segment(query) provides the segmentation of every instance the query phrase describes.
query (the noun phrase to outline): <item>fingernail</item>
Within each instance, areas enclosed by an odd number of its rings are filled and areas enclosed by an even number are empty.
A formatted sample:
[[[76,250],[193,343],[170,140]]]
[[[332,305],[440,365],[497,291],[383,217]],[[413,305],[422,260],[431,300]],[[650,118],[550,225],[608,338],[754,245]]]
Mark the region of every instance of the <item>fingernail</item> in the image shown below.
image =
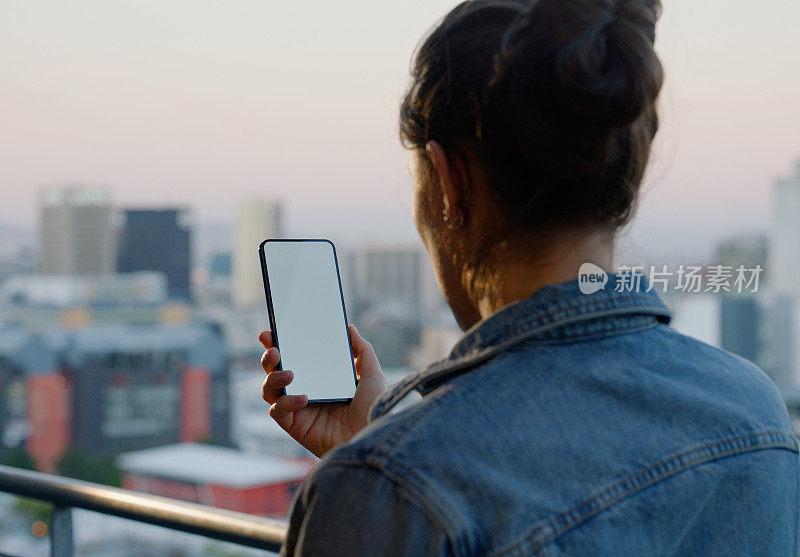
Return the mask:
[[[293,402],[297,404],[298,404],[302,403],[306,401],[306,396],[304,395],[295,395],[293,398]]]

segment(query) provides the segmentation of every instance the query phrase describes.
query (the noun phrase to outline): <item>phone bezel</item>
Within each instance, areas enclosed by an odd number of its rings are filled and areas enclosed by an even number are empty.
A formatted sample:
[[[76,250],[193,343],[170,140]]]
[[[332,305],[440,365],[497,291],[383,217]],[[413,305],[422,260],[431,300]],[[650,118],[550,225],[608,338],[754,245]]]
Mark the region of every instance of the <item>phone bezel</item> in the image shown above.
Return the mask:
[[[322,242],[328,243],[332,248],[337,279],[339,288],[345,334],[350,352],[350,360],[355,385],[357,389],[358,380],[355,368],[352,345],[350,337],[342,285],[338,263],[338,259],[335,246],[331,240],[320,238],[304,238],[282,239],[269,238],[259,243],[259,258],[261,263],[262,275],[267,305],[269,321],[273,344],[279,351],[278,331],[273,308],[266,260],[264,251],[267,243],[279,243]],[[342,402],[348,403],[353,400],[351,396],[347,398],[313,399],[308,399],[308,404],[315,403]],[[282,359],[276,366],[275,370],[282,370]],[[281,396],[286,395],[286,388],[281,388]]]

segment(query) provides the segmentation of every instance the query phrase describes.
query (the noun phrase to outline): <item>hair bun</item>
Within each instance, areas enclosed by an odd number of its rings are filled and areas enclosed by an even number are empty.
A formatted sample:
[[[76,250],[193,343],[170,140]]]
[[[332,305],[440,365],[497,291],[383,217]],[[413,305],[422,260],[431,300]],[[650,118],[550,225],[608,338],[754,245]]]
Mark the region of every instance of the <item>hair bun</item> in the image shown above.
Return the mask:
[[[571,124],[583,127],[613,128],[630,124],[655,102],[663,82],[663,69],[653,47],[656,22],[660,14],[660,0],[539,0],[521,15],[505,34],[495,77],[497,81],[511,80],[516,83],[512,90],[524,96],[519,102],[561,124]],[[509,90],[505,88],[503,95],[507,98]]]

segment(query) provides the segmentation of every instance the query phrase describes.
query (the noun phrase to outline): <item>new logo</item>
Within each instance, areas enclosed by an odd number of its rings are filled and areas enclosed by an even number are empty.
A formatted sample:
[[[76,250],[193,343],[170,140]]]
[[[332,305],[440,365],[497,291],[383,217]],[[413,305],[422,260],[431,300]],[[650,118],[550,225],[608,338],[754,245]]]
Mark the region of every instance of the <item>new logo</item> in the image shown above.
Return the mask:
[[[579,269],[579,273],[578,282],[581,293],[586,294],[591,294],[604,289],[608,281],[608,275],[603,269],[596,265],[588,262],[581,265]]]

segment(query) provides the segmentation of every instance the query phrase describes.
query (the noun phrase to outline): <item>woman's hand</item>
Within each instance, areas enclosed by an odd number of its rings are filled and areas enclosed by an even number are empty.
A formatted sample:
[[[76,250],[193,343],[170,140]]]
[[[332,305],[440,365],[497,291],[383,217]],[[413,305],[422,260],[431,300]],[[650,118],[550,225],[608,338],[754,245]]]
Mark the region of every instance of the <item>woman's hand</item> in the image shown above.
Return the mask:
[[[280,390],[290,384],[293,378],[292,370],[278,371],[274,369],[280,360],[279,350],[272,345],[271,331],[261,331],[259,339],[266,349],[261,360],[262,366],[267,374],[262,387],[262,398],[270,404],[269,415],[292,437],[314,454],[319,457],[332,448],[350,439],[368,423],[368,411],[371,403],[387,389],[387,382],[371,344],[361,337],[352,323],[349,330],[358,383],[353,400],[349,403],[317,403],[307,406],[308,398],[304,395],[280,395]]]

